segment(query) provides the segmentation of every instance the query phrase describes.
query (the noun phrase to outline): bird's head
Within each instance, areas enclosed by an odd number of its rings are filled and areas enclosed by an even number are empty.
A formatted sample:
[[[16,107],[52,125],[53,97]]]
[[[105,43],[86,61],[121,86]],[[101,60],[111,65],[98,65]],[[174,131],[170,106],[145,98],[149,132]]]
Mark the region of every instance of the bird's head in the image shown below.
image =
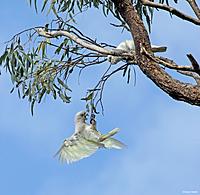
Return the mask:
[[[82,122],[85,122],[87,115],[86,111],[81,111],[77,113],[76,112],[75,118],[75,122],[80,122],[78,121]]]

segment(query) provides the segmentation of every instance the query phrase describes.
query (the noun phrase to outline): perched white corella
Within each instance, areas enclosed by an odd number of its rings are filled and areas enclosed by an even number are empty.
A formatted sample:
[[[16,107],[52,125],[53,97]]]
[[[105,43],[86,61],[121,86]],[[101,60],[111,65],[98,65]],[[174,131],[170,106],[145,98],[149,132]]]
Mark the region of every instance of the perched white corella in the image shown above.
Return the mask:
[[[135,45],[133,40],[126,40],[122,42],[114,49],[112,50],[122,50],[128,52],[135,51]],[[120,56],[114,56],[108,55],[107,59],[111,64],[115,64],[124,59]],[[152,45],[151,48],[152,46],[152,51],[155,52],[165,52],[167,49],[168,48],[164,46],[160,46]]]
[[[100,133],[100,132],[96,130],[96,124],[92,123],[90,125],[86,123],[86,113],[85,111],[81,111],[76,114],[75,119],[75,130],[71,137],[65,139],[63,144],[59,150],[56,154],[57,155],[58,155],[61,162],[64,162],[71,163],[87,157],[88,157],[94,153],[100,148],[105,148],[109,149],[113,148],[117,149],[121,149],[125,146],[124,145],[123,143],[111,137],[116,134],[119,130],[119,128],[116,128],[104,135]]]

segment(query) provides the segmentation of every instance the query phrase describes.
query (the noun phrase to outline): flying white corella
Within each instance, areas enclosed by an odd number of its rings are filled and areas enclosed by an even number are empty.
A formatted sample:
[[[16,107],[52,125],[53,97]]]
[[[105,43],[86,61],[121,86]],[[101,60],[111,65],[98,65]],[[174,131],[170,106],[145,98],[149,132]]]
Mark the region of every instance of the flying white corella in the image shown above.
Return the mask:
[[[110,149],[113,148],[118,149],[122,149],[124,146],[124,144],[117,140],[111,137],[116,134],[119,130],[119,128],[116,128],[112,130],[108,133],[104,135],[100,133],[100,132],[96,130],[96,124],[94,123],[90,124],[90,125],[86,123],[86,113],[85,111],[81,111],[76,114],[75,119],[75,131],[72,136],[64,140],[64,143],[56,154],[57,155],[58,155],[61,162],[64,162],[71,163],[87,157],[88,157],[94,153],[100,148],[106,148]]]
[[[114,49],[112,50],[123,50],[127,52],[135,51],[135,45],[133,40],[124,40],[126,41],[122,42]],[[124,59],[122,58],[124,57],[118,56],[114,56],[108,55],[107,60],[108,58],[108,60],[111,64],[115,64]],[[165,52],[167,49],[168,48],[164,46],[160,46],[152,45],[151,48],[152,46],[152,50],[155,54],[155,52]]]

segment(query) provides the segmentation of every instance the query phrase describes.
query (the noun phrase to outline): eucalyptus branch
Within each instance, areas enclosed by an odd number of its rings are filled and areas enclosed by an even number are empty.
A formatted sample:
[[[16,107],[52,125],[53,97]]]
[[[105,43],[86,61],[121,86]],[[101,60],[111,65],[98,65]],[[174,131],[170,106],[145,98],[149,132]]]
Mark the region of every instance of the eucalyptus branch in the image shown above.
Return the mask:
[[[194,72],[200,75],[200,69],[194,68],[194,66],[184,66],[178,65],[172,60],[167,58],[161,57],[156,57],[148,53],[144,47],[142,47],[142,49],[141,53],[145,55],[146,57],[155,62],[162,65],[167,68],[179,71],[185,71]]]
[[[166,11],[172,14],[177,16],[178,17],[182,19],[193,23],[197,25],[200,25],[200,20],[192,17],[178,10],[173,7],[166,5],[167,4],[156,3],[149,0],[140,0],[142,4],[150,7],[161,9]]]
[[[59,48],[60,46],[50,42],[44,41],[44,43],[45,43],[56,48]],[[68,51],[76,54],[77,55],[81,55],[81,54],[73,51],[73,50],[75,47],[71,47],[71,49],[72,51]],[[63,46],[63,47],[60,48],[63,50],[67,51],[69,50],[67,48]]]
[[[127,31],[131,31],[130,30],[125,23],[118,24],[110,23],[110,25],[111,25],[118,28],[123,28],[127,30]]]
[[[157,63],[158,63],[164,66],[165,67],[170,69],[184,71],[195,72],[197,73],[195,69],[191,66],[186,66],[178,65],[172,60],[167,58],[161,57],[156,57],[155,59]]]
[[[200,20],[200,10],[195,0],[186,0],[190,5],[196,15],[199,20]]]
[[[122,50],[109,50],[99,46],[95,44],[91,44],[90,42],[86,42],[86,41],[72,34],[65,30],[44,31],[46,30],[43,28],[36,28],[37,33],[41,36],[48,38],[55,38],[59,36],[64,36],[69,38],[78,44],[82,46],[87,49],[98,52],[99,53],[103,54],[107,56],[108,55],[119,56],[132,58],[132,54]]]
[[[101,45],[99,45],[93,40],[89,37],[83,34],[79,29],[74,26],[67,24],[66,24],[69,28],[73,29],[79,33],[82,37],[81,38],[86,41],[97,45],[99,46]],[[79,38],[80,38],[80,37],[79,36]]]
[[[103,97],[103,93],[105,86],[106,83],[109,78],[113,75],[128,68],[131,64],[125,64],[117,68],[109,73],[110,70],[112,65],[109,65],[109,66],[101,77],[100,79],[94,88],[89,90],[90,92],[94,92],[95,93],[93,98],[92,100],[93,105],[95,100],[96,100],[95,107],[97,107],[100,102],[102,113],[104,112],[103,102],[102,101]]]
[[[182,71],[178,70],[177,72],[186,76],[192,77],[196,82],[199,87],[200,85],[200,79],[199,75],[198,75],[195,73],[187,71]]]
[[[189,54],[187,55],[190,60],[192,64],[192,66],[182,66],[178,65],[172,60],[167,58],[161,57],[155,57],[148,53],[145,49],[146,48],[142,48],[142,53],[148,58],[157,63],[162,65],[167,68],[175,70],[179,73],[184,75],[187,76],[192,77],[196,82],[199,87],[200,83],[200,70],[197,62],[191,54]]]
[[[110,50],[107,50],[98,46],[92,44],[82,39],[77,36],[72,34],[67,31],[63,30],[51,31],[46,32],[44,28],[38,28],[40,29],[36,29],[37,33],[41,36],[48,38],[55,38],[59,36],[64,36],[69,38],[78,44],[82,46],[87,49],[99,52],[103,54],[110,55],[108,54],[113,55],[108,51]]]
[[[4,43],[6,44],[12,41],[19,36],[24,33],[32,30],[35,30],[35,28],[43,28],[41,26],[35,27],[34,27],[26,29],[16,34],[9,40]],[[37,32],[33,33],[32,37],[35,33],[36,33]]]
[[[194,70],[196,70],[196,72],[200,72],[200,65],[199,64],[193,56],[192,54],[187,54],[187,56],[190,61],[192,66],[193,66]]]

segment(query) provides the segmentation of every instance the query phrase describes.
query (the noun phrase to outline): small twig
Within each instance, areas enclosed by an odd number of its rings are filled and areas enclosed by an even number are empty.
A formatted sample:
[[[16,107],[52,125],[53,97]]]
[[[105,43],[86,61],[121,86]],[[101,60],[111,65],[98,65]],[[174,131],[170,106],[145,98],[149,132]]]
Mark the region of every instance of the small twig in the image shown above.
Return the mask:
[[[96,42],[89,37],[83,34],[80,30],[73,26],[68,24],[66,24],[67,26],[77,31],[84,39],[85,40],[86,40],[94,44],[97,44],[98,45]]]
[[[99,44],[103,47],[107,47],[116,48],[116,46],[108,44],[104,42],[102,42]]]
[[[193,23],[197,25],[200,25],[200,20],[192,17],[178,10],[173,7],[169,6],[165,4],[160,3],[156,3],[148,0],[141,0],[141,3],[144,5],[152,7],[161,9],[166,11],[172,14],[177,16],[178,17],[182,19]]]
[[[200,67],[198,63],[195,58],[194,58],[192,54],[187,54],[188,59],[190,60],[191,64],[196,72],[200,75]]]
[[[200,20],[200,10],[195,0],[186,0],[190,5],[198,19]]]
[[[100,61],[98,58],[96,59],[91,62],[89,62],[82,67],[81,68],[78,75],[78,82],[80,85],[80,80],[81,74],[85,68],[95,65],[100,64],[106,61],[106,59]]]
[[[198,86],[200,86],[200,78],[197,74],[196,76],[196,73],[194,73],[187,71],[180,71],[178,70],[177,72],[184,75],[191,77],[195,80]]]
[[[126,24],[122,23],[123,24],[118,24],[110,23],[110,25],[111,25],[118,28],[124,28],[128,31],[130,31],[130,30],[127,26]]]
[[[149,54],[145,49],[146,48],[142,48],[142,53],[148,58],[152,60],[157,63],[161,64],[165,67],[169,68],[170,69],[176,70],[177,72],[182,74],[188,76],[192,77],[196,82],[199,87],[200,85],[200,74],[199,66],[197,62],[191,54],[189,54],[187,55],[190,60],[192,64],[192,66],[182,66],[178,65],[173,61],[170,59],[162,57],[155,57]]]
[[[178,65],[173,61],[167,58],[161,57],[156,57],[148,53],[144,47],[142,47],[142,51],[141,52],[148,58],[157,63],[161,64],[166,67],[170,69],[178,70],[182,71],[186,71],[195,72],[198,74],[199,74],[199,69],[198,71],[191,66],[182,66]]]
[[[41,26],[35,27],[34,27],[26,29],[16,34],[9,40],[3,43],[6,44],[10,42],[20,35],[28,31],[35,30],[35,28],[43,28]],[[35,34],[34,32],[33,35]]]
[[[155,59],[157,60],[155,61],[170,69],[172,69],[176,70],[185,71],[196,72],[196,70],[192,69],[194,68],[190,66],[186,66],[178,65],[173,61],[167,58],[161,57],[156,57]]]

